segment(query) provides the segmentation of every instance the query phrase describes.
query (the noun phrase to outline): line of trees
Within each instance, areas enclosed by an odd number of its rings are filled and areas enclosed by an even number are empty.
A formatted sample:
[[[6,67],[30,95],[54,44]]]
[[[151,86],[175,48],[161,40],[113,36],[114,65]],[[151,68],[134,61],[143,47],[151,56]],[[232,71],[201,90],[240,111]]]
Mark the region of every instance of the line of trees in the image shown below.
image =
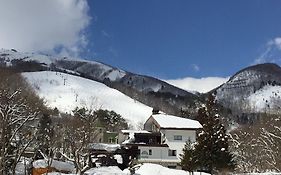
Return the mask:
[[[0,75],[1,79],[0,84],[0,174],[5,175],[15,174],[17,165],[27,154],[28,151],[34,154],[28,156],[33,161],[39,159],[45,159],[51,164],[52,160],[56,159],[65,161],[66,160],[73,162],[76,168],[77,173],[82,173],[91,167],[95,166],[90,157],[89,144],[100,141],[97,138],[102,130],[118,131],[120,129],[127,129],[128,125],[122,116],[112,111],[90,108],[78,108],[74,110],[72,115],[59,113],[57,109],[51,110],[46,108],[43,101],[36,95],[19,73],[14,72],[8,69],[0,68]],[[30,175],[31,166],[27,166],[25,172]]]

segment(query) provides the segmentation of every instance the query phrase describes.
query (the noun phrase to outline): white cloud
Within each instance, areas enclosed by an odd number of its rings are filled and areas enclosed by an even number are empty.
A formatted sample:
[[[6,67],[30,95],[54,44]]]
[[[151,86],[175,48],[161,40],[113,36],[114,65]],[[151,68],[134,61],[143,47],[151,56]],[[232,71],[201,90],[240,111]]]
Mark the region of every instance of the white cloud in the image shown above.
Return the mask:
[[[280,50],[281,50],[281,38],[279,37],[278,37],[274,38],[274,39],[269,41],[268,44],[270,46],[274,46]]]
[[[101,32],[104,37],[110,38],[111,37],[109,33],[108,33],[104,30],[101,31]]]
[[[259,57],[254,60],[251,64],[252,65],[264,63],[281,63],[281,38],[279,37],[277,37],[267,42],[265,45],[264,51],[261,53]]]
[[[54,52],[55,49],[60,48],[59,50],[68,54],[74,55],[79,53],[79,50],[87,45],[87,41],[83,32],[89,24],[90,20],[88,13],[89,7],[86,0],[11,0],[2,0],[0,3],[0,47],[8,49],[13,48],[23,51],[36,52]]]
[[[198,78],[186,77],[186,78],[170,80],[163,80],[170,84],[188,91],[196,91],[202,93],[208,92],[209,91],[219,86],[229,80],[229,77],[224,78],[222,77],[210,77]]]
[[[193,70],[197,72],[200,71],[200,67],[198,65],[194,64],[191,65]]]

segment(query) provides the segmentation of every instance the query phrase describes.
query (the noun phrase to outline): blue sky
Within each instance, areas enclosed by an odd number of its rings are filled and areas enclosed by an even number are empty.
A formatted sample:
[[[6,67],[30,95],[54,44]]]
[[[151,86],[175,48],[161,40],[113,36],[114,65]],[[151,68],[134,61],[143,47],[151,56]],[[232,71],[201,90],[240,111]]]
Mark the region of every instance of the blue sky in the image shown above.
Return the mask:
[[[222,0],[118,0],[54,0],[50,1],[42,0],[2,0],[0,4],[0,48],[10,49],[14,48],[23,52],[36,52],[54,55],[78,57],[95,60],[132,72],[153,76],[163,79],[180,79],[186,77],[225,77],[230,76],[241,69],[256,63],[271,62],[281,64],[281,0],[234,0],[230,1]]]
[[[228,76],[233,74],[237,71],[256,62],[273,61],[268,58],[260,58],[263,53],[268,49],[268,43],[276,38],[281,36],[281,1],[273,0],[259,0],[211,1],[161,0],[146,0],[142,1],[130,0],[92,0],[88,1],[90,10],[89,14],[92,18],[91,22],[86,31],[89,42],[87,47],[88,51],[82,54],[82,56],[95,59],[103,62],[126,70],[143,74],[151,75],[166,79],[171,79],[185,77]]]

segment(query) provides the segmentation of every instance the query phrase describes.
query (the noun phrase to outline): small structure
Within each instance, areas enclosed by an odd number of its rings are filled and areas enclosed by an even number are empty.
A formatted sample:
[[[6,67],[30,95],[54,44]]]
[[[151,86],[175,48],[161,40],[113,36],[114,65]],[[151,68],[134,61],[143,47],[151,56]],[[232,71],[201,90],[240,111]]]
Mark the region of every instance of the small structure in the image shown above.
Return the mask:
[[[138,162],[141,163],[149,162],[150,163],[157,163],[170,168],[181,168],[177,165],[180,161],[180,153],[181,155],[186,141],[195,142],[196,140],[197,131],[203,127],[198,121],[180,117],[164,114],[159,114],[153,113],[147,120],[144,125],[145,130],[141,131],[122,130],[121,134],[119,136],[119,142],[122,142],[122,146],[127,147],[132,150],[132,156],[136,157]]]

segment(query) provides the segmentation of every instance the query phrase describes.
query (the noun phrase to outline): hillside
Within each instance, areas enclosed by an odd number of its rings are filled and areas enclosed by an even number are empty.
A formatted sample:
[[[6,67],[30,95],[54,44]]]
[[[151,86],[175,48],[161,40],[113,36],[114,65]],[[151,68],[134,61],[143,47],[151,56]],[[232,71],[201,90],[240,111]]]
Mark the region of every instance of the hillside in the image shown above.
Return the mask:
[[[238,72],[233,76],[227,82],[216,89],[216,96],[218,101],[224,106],[231,109],[235,112],[251,113],[262,112],[266,112],[277,113],[280,108],[279,106],[281,86],[281,68],[275,64],[268,63],[266,64],[261,64],[253,66],[248,67]]]
[[[197,107],[201,104],[208,93],[202,94],[194,94],[169,84],[168,83],[153,77],[131,73],[102,63],[75,58],[50,56],[31,53],[21,53],[14,50],[6,50],[2,49],[0,52],[0,66],[10,67],[21,72],[52,71],[74,75],[104,84],[108,87],[115,89],[133,99],[153,108],[157,108],[167,113],[177,115],[184,115],[193,118],[197,111]],[[235,74],[225,83],[211,91],[209,93],[216,91],[216,97],[219,103],[226,108],[230,109],[235,114],[269,112],[275,114],[280,108],[278,104],[280,100],[281,82],[281,68],[275,64],[268,63],[266,64],[261,64],[248,67],[239,71]]]
[[[43,55],[31,53],[20,53],[14,50],[6,50],[2,49],[0,52],[0,66],[6,66],[11,67],[21,72],[30,72],[48,70],[66,73],[75,75],[100,82],[123,93],[132,98],[154,108],[157,108],[167,113],[179,115],[182,109],[188,111],[189,115],[195,114],[197,105],[200,103],[200,98],[196,95],[176,87],[156,78],[148,76],[140,75],[125,71],[102,63],[75,58],[61,57],[56,57],[47,55]]]
[[[141,122],[142,124],[151,114],[152,110],[153,109],[125,95],[114,89],[110,88],[105,85],[101,83],[76,76],[71,75],[63,73],[46,71],[40,72],[31,72],[22,74],[26,79],[32,86],[41,98],[43,98],[48,106],[52,108],[58,108],[60,111],[69,113],[77,107],[86,107],[96,109],[104,109],[113,110],[118,113],[122,115],[127,121],[135,127]]]

